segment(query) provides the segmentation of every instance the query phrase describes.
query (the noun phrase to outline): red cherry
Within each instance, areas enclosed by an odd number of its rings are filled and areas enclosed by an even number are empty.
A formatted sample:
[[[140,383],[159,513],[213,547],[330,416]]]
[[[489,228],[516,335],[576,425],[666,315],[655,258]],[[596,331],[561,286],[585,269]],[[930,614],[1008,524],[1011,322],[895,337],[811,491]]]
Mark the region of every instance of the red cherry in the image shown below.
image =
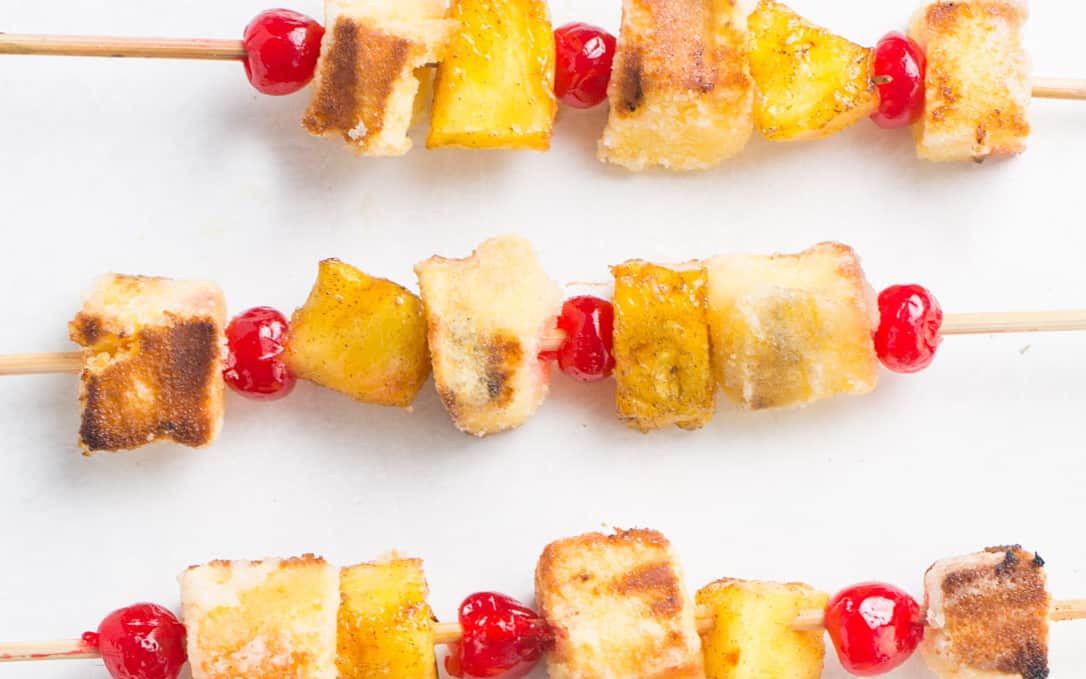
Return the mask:
[[[300,90],[312,79],[316,69],[324,29],[317,21],[305,15],[286,9],[272,9],[257,15],[247,26],[244,33],[244,43],[247,55],[244,65],[250,83],[260,92],[270,95],[286,95]]]
[[[226,384],[242,395],[251,399],[268,401],[283,398],[291,392],[295,384],[295,376],[282,359],[289,327],[286,318],[278,311],[269,307],[254,307],[233,318],[226,329],[227,351],[223,374]]]
[[[459,621],[463,631],[461,642],[450,646],[450,653],[445,662],[446,671],[452,676],[474,679],[486,679],[500,676],[504,679],[518,679],[530,672],[553,639],[551,631],[538,614],[508,596],[493,592],[480,592],[468,596],[462,603],[459,610]]]
[[[937,299],[925,288],[918,285],[896,285],[887,288],[879,294],[878,301],[880,320],[874,339],[877,355],[888,369],[901,373],[918,372],[931,364],[942,338],[939,333],[943,319],[943,313]]]
[[[581,382],[595,382],[606,378],[612,373],[615,365],[613,353],[613,325],[614,313],[612,304],[606,300],[590,296],[578,296],[565,301],[557,321],[558,328],[567,336],[558,350],[541,356],[545,359],[557,360],[561,371]]]
[[[918,603],[907,593],[889,584],[871,582],[852,586],[837,593],[829,602],[825,610],[825,625],[843,667],[850,673],[861,676],[871,676],[888,672],[902,664],[916,649],[923,637],[924,623]]]
[[[887,78],[888,80],[877,85],[880,99],[878,111],[871,117],[879,127],[890,129],[904,127],[914,123],[924,114],[926,59],[923,51],[915,41],[897,32],[891,32],[881,39],[875,49],[874,74],[876,78]]]
[[[107,670],[114,679],[176,679],[186,660],[186,632],[184,627],[170,611],[155,604],[141,603],[114,611],[104,618],[98,628],[96,642]],[[86,644],[95,639],[88,632],[83,638]]]
[[[574,108],[590,108],[596,106],[606,98],[616,47],[616,38],[603,29],[584,23],[569,23],[555,30],[556,52],[555,92],[558,99]]]

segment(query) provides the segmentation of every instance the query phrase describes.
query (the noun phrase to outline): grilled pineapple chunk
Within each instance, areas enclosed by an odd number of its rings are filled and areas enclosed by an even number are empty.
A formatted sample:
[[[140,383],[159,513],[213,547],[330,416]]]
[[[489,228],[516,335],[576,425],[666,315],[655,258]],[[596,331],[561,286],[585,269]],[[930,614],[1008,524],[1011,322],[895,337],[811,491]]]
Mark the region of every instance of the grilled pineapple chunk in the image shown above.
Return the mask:
[[[697,604],[712,611],[713,627],[702,639],[707,679],[818,679],[822,673],[825,650],[822,631],[794,631],[790,624],[801,611],[824,609],[829,596],[802,583],[785,584],[729,579],[721,579],[702,588],[696,595]]]
[[[624,0],[621,32],[608,91],[610,110],[607,126],[599,142],[599,159],[637,171],[656,166],[677,170],[707,169],[742,151],[753,131],[753,84],[749,71],[746,23],[736,0],[698,0],[679,2],[661,2],[657,0]]]
[[[546,0],[452,0],[448,16],[461,24],[437,70],[428,148],[456,146],[483,149],[515,149],[548,150],[557,106],[554,90],[555,45]]]
[[[1029,12],[1025,0],[972,0],[951,2],[940,0],[926,4],[914,17],[909,33],[924,49],[927,59],[927,70],[924,115],[914,128],[918,157],[934,161],[981,160],[990,155],[1019,153],[1024,150],[1030,130],[1028,112],[1031,100],[1030,61],[1023,47],[1021,32]]]
[[[685,429],[698,429],[710,420],[714,410],[715,386],[711,369],[709,338],[705,307],[706,273],[701,267],[678,270],[634,260],[611,268],[615,281],[614,306],[614,345],[617,413],[629,426],[644,432],[674,424]]]
[[[781,141],[816,139],[830,135],[872,114],[878,107],[877,87],[873,81],[873,50],[852,43],[806,21],[787,7],[772,0],[761,0],[755,10],[748,18],[751,48],[751,72],[758,90],[755,100],[755,123],[761,133],[770,140]]]
[[[423,573],[421,560],[393,558],[388,560],[342,568],[340,578],[341,603],[338,614],[337,655],[336,663],[340,679],[436,679],[432,612],[426,600],[428,589]]]
[[[335,258],[320,262],[317,280],[305,304],[294,312],[286,354],[287,364],[297,376],[346,394],[362,402],[380,405],[409,407],[429,374],[430,366],[426,335],[426,323],[420,299],[404,288],[387,280],[372,277]]]
[[[877,382],[878,363],[872,338],[877,312],[859,261],[852,249],[839,243],[823,243],[797,255],[732,255],[715,257],[707,261],[709,321],[712,342],[714,371],[725,394],[743,408],[760,409],[800,405],[838,394],[862,394],[871,391]]]

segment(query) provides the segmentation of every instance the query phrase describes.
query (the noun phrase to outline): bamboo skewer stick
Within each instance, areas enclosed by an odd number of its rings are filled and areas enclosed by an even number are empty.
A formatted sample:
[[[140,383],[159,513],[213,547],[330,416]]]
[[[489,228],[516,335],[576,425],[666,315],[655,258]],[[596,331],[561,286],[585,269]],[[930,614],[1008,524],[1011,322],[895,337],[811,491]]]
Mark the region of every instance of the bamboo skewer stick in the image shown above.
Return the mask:
[[[99,36],[78,36],[38,34],[12,34],[0,33],[0,54],[124,58],[152,58],[237,61],[246,59],[247,55],[244,44],[241,40],[154,38]],[[1032,96],[1036,98],[1075,100],[1086,100],[1086,79],[1047,77],[1034,77],[1032,81]]]
[[[151,58],[237,61],[246,59],[247,53],[242,40],[143,38],[84,36],[5,34],[0,32],[0,54],[126,58]]]
[[[56,352],[54,353],[41,353],[0,355],[0,376],[11,375],[46,374],[55,373],[79,373],[82,368],[82,352]]]
[[[88,645],[80,639],[69,639],[43,642],[16,643],[0,644],[0,663],[41,660],[84,659],[101,657],[98,650]]]
[[[946,336],[961,335],[1081,331],[1086,331],[1086,309],[1063,311],[1021,312],[994,312],[955,314],[946,314],[939,334]],[[78,374],[82,369],[82,352],[55,352],[0,355],[0,376],[60,373]],[[560,350],[566,335],[560,330],[552,330],[544,337],[540,349],[544,352]]]
[[[942,335],[985,334],[1075,331],[1086,330],[1086,310],[1070,310],[1064,311],[1021,312],[998,312],[955,314],[946,314],[940,331]]]
[[[101,657],[99,651],[78,638],[42,642],[0,644],[0,663],[11,662],[65,659],[84,659]],[[1049,617],[1053,622],[1086,619],[1086,599],[1058,600],[1051,603]],[[463,631],[458,622],[438,622],[433,625],[434,645],[447,645],[461,641]],[[824,629],[823,611],[819,610],[802,611],[791,624],[792,628],[798,631],[818,631]],[[696,610],[696,623],[699,634],[706,634],[712,631],[714,621],[711,609],[699,605]]]

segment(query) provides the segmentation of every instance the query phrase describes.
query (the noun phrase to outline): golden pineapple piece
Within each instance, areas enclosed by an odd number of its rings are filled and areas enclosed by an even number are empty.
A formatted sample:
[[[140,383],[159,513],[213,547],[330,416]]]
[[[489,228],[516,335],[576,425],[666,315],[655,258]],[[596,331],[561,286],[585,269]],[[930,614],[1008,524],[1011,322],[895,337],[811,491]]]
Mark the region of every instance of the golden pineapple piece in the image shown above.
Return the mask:
[[[307,679],[336,679],[336,619],[340,600],[338,570],[320,558],[306,555],[297,559],[254,561],[217,561],[189,568],[180,577],[183,622],[187,631],[187,650],[193,679],[281,679],[287,677],[303,677]]]
[[[825,609],[829,596],[802,583],[783,584],[768,582],[721,579],[704,587],[696,593],[698,607],[712,612],[713,627],[702,639],[707,679],[818,679],[822,673],[825,651],[822,631],[795,631],[790,624],[803,611]]]
[[[934,161],[981,160],[990,155],[1019,153],[1024,150],[1029,131],[1028,112],[1031,100],[1030,61],[1023,47],[1021,31],[1029,13],[1025,0],[941,0],[929,3],[914,16],[909,33],[924,49],[927,59],[925,106],[923,117],[914,127],[918,157]]]
[[[743,150],[753,130],[753,82],[750,76],[746,24],[735,0],[691,0],[680,2],[662,2],[658,0],[624,0],[621,28],[609,90],[610,110],[607,126],[599,143],[599,159],[637,171],[656,166],[677,170],[707,169]]]
[[[612,267],[615,282],[614,303],[614,346],[617,414],[629,426],[644,432],[674,424],[685,429],[699,429],[711,419],[715,404],[715,386],[712,372],[705,300],[706,275],[701,266],[670,268],[636,260]]]
[[[696,627],[694,602],[685,588],[681,567],[669,541],[657,531],[637,529],[618,531],[611,535],[592,533],[558,540],[548,545],[538,561],[535,577],[536,597],[542,615],[554,633],[556,642],[545,658],[550,679],[704,679],[703,657]]]
[[[408,134],[415,110],[415,101],[420,89],[419,69],[440,59],[456,24],[444,18],[445,0],[326,0],[326,30],[312,90],[312,99],[301,124],[312,135],[340,138],[360,154],[370,156],[396,156],[404,154],[413,146]]]
[[[456,427],[467,433],[482,436],[514,428],[524,423],[542,403],[549,390],[550,364],[538,359],[546,333],[554,328],[561,305],[561,289],[547,277],[530,243],[521,237],[509,236],[485,240],[468,259],[451,259],[435,256],[415,266],[426,310],[435,386]]]
[[[158,441],[171,441],[196,448],[210,444],[220,431],[224,413],[223,353],[226,304],[221,289],[213,283],[150,277],[109,274],[100,278],[86,297],[80,311],[68,326],[71,339],[83,347],[83,367],[80,378],[81,425],[78,439],[85,455],[101,451],[129,450]]]
[[[285,361],[297,376],[346,394],[360,401],[379,405],[409,407],[429,374],[430,366],[426,335],[426,323],[420,299],[405,288],[387,280],[372,277],[336,259],[320,261],[317,280],[305,304],[293,314]]]
[[[804,140],[825,137],[869,116],[876,111],[879,99],[873,76],[874,50],[854,44],[807,21],[785,6],[772,0],[761,0],[748,19],[751,49],[751,73],[757,86],[754,115],[756,126],[766,138],[776,141]]]
[[[482,149],[548,150],[557,106],[554,91],[555,45],[546,0],[452,0],[448,16],[461,24],[436,72],[428,148],[455,146]]]
[[[751,410],[801,405],[838,394],[862,394],[871,391],[877,383],[878,363],[872,337],[877,324],[877,307],[854,250],[840,243],[823,243],[796,255],[732,255],[715,257],[705,262],[708,275],[708,313],[713,351],[713,370],[725,394],[742,407]]]
[[[436,679],[433,625],[433,614],[426,600],[428,589],[423,573],[421,559],[390,558],[382,561],[362,564],[342,569],[340,577],[341,606],[338,613],[337,664],[340,679]]]

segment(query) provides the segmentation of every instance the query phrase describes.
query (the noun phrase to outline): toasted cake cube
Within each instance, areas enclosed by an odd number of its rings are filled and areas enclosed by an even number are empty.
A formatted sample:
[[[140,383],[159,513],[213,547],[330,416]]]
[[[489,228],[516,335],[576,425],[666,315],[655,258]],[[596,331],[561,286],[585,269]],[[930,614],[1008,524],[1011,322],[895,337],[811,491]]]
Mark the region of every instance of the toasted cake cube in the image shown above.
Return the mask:
[[[1029,13],[1025,0],[942,0],[926,4],[914,17],[908,34],[925,50],[927,60],[926,97],[923,117],[914,127],[918,157],[934,161],[981,160],[990,155],[1019,153],[1024,150],[1030,130],[1028,112],[1031,100],[1030,61],[1023,47],[1021,32]]]
[[[286,362],[297,377],[337,390],[365,403],[390,406],[409,407],[429,375],[430,367],[426,336],[426,322],[421,300],[408,290],[388,280],[372,277],[336,258],[320,262],[317,279],[304,306],[294,311],[286,354]]]
[[[630,426],[644,432],[672,425],[687,429],[697,429],[709,421],[714,413],[716,389],[711,368],[709,337],[705,306],[706,274],[699,264],[670,268],[636,260],[612,267],[615,284],[614,303],[614,345],[617,415]]]
[[[444,60],[439,64],[435,81],[428,148],[461,147],[483,149],[512,149],[545,150],[549,148],[557,105],[554,90],[555,44],[546,0],[450,0],[449,17],[459,22],[459,28],[453,37]]]
[[[701,679],[704,675],[701,645],[696,629],[694,605],[685,588],[680,566],[667,538],[653,530],[628,530],[609,535],[594,533],[559,540],[548,545],[540,558],[535,575],[536,597],[542,614],[554,633],[555,642],[546,659],[550,679]]]
[[[921,651],[930,668],[942,679],[1044,679],[1048,677],[1048,621],[1050,601],[1041,557],[1015,546],[988,548],[982,552],[941,560],[932,565],[925,574],[924,580],[928,627],[921,645]]]
[[[877,324],[877,307],[854,250],[840,243],[823,243],[796,255],[726,255],[708,259],[708,312],[713,351],[713,368],[723,392],[741,407],[753,410],[801,405],[840,394],[863,394],[871,391],[877,383],[878,363],[872,337]]]
[[[761,0],[748,19],[751,41],[751,72],[757,87],[754,110],[755,123],[763,136],[774,141],[804,140],[825,137],[869,116],[877,110],[879,99],[873,76],[874,51],[851,42],[807,21],[784,5],[771,0]]]
[[[411,125],[420,84],[416,70],[441,59],[456,23],[444,18],[445,0],[325,0],[326,28],[314,81],[312,99],[303,119],[303,127],[313,135],[341,138],[363,156],[395,156],[405,154],[413,144],[407,134]]]
[[[549,384],[549,365],[538,358],[544,334],[554,328],[561,304],[562,290],[548,278],[528,240],[510,235],[485,241],[467,259],[447,259],[435,256],[415,266],[426,311],[435,384],[442,401],[459,429],[479,437],[523,425],[545,399]]]
[[[750,75],[745,20],[735,0],[690,0],[678,3],[655,0],[623,0],[622,24],[608,94],[610,102],[609,120],[599,144],[599,159],[637,171],[656,166],[678,170],[692,170],[712,167],[742,151],[753,130],[753,82]]]
[[[281,679],[289,676],[304,679],[337,679],[336,658],[337,611],[339,606],[339,571],[320,558],[307,555],[293,559],[256,561],[216,561],[189,569],[180,576],[183,622],[187,631],[188,656],[193,679]]]
[[[224,410],[222,373],[226,308],[221,288],[208,282],[110,274],[99,278],[85,298],[82,307],[69,325],[69,337],[83,348],[84,362],[80,380],[81,424],[78,440],[85,454],[133,449],[157,441],[170,441],[197,448],[213,442],[221,427]]]
[[[700,609],[712,612],[713,627],[702,639],[707,679],[819,679],[822,673],[825,651],[822,631],[795,631],[790,625],[801,612],[825,609],[829,596],[803,583],[782,583],[721,579],[706,586],[697,592],[696,601]]]
[[[436,679],[433,625],[433,614],[426,600],[428,589],[423,572],[421,559],[390,558],[382,561],[362,564],[342,569],[340,579],[341,604],[338,615],[337,665],[340,679]]]

